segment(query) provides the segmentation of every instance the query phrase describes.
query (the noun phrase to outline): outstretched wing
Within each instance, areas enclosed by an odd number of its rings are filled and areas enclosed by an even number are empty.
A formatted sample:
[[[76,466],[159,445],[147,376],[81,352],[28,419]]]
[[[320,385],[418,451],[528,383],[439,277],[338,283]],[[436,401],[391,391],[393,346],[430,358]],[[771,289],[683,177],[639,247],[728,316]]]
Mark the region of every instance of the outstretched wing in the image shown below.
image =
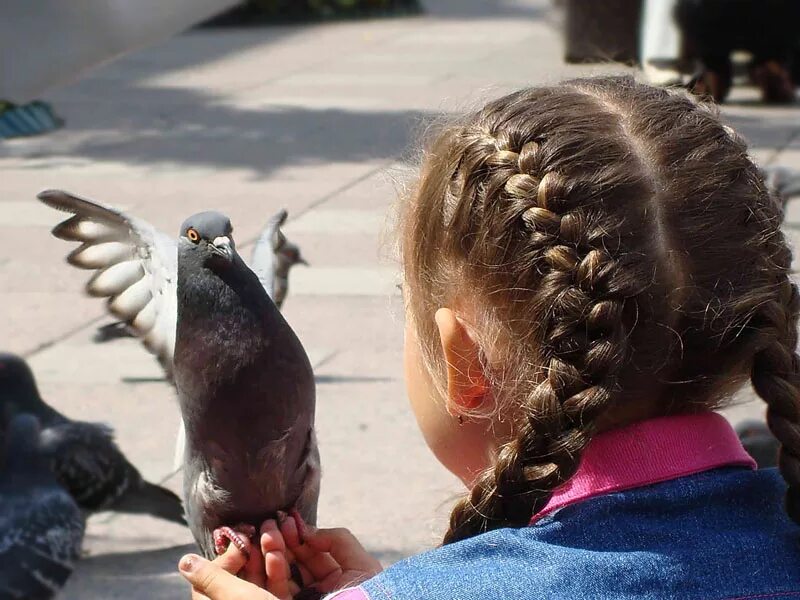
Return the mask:
[[[272,300],[275,301],[275,283],[277,263],[277,253],[286,240],[280,228],[286,221],[288,214],[284,208],[271,217],[263,229],[256,242],[253,250],[250,267],[254,272]]]
[[[171,378],[177,319],[177,241],[144,221],[127,215],[113,208],[57,190],[50,190],[39,193],[38,198],[47,205],[74,215],[55,227],[51,233],[59,239],[81,242],[80,246],[67,255],[67,262],[76,267],[96,271],[86,284],[86,291],[91,296],[108,298],[107,308],[110,313],[127,323],[148,349],[157,356],[168,376]]]

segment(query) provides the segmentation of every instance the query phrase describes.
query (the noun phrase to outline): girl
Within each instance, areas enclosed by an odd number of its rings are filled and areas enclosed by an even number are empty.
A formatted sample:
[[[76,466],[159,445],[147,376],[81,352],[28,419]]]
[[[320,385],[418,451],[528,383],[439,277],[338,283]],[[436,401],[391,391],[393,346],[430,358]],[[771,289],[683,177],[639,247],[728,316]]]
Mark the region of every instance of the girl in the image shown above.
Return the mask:
[[[288,598],[299,590],[289,576],[324,593],[359,586],[333,594],[336,600],[540,598],[800,598],[800,360],[795,352],[800,295],[790,276],[791,255],[780,230],[781,214],[740,139],[708,109],[681,95],[638,84],[628,78],[581,79],[510,94],[445,130],[428,151],[419,181],[404,207],[401,235],[408,321],[405,345],[408,396],[427,442],[439,460],[462,480],[470,492],[454,506],[442,547],[401,562],[384,571],[345,530],[303,531],[291,517],[262,526],[261,547],[247,562],[234,548],[212,564],[189,554],[179,566],[199,594],[215,599]],[[724,418],[712,412],[749,380],[766,405],[769,426],[781,443],[780,470],[757,470]],[[254,585],[225,572],[239,572]]]

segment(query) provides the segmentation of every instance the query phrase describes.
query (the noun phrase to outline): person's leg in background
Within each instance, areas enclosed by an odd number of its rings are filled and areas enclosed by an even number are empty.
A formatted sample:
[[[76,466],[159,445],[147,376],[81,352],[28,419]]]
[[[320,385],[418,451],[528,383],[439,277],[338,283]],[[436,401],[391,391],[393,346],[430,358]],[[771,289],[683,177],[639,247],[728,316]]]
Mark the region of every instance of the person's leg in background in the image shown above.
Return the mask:
[[[690,91],[701,96],[710,96],[717,102],[722,102],[728,95],[732,82],[733,71],[730,55],[735,46],[734,40],[737,27],[734,22],[738,11],[729,9],[735,4],[742,4],[741,0],[678,0],[675,10],[674,17],[684,38],[688,51],[699,60],[698,68],[689,85]]]
[[[796,0],[760,0],[756,7],[751,7],[751,17],[753,25],[747,30],[748,36],[747,45],[753,56],[751,67],[751,76],[754,82],[761,89],[763,101],[770,103],[789,103],[795,99],[795,85],[799,82],[793,82],[791,73],[796,43],[800,35],[800,3]]]
[[[690,84],[690,89],[699,95],[711,95],[717,103],[724,101],[732,83],[733,72],[730,55],[733,50],[744,50],[750,52],[754,59],[752,72],[755,83],[760,86],[764,102],[791,102],[794,96],[789,71],[792,45],[797,36],[797,28],[800,17],[800,4],[795,0],[678,0],[675,17],[688,46],[700,62],[698,71]]]
[[[653,85],[675,85],[681,83],[681,75],[678,69],[681,42],[679,29],[673,18],[676,0],[643,0],[640,39],[640,62],[647,80]]]

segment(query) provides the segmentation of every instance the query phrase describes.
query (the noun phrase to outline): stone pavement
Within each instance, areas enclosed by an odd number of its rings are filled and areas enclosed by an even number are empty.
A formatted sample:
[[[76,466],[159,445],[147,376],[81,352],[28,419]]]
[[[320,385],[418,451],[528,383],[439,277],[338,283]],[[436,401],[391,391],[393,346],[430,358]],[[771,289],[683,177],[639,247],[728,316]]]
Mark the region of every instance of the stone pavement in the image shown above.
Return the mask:
[[[3,348],[29,356],[45,397],[70,416],[112,423],[122,448],[147,477],[179,490],[179,477],[170,474],[178,413],[171,388],[163,382],[157,363],[131,339],[96,345],[91,338],[97,326],[108,322],[100,302],[81,294],[87,275],[63,264],[69,245],[50,236],[48,229],[62,217],[34,201],[35,192],[47,187],[59,187],[124,208],[173,234],[186,215],[211,207],[229,213],[245,253],[262,224],[280,206],[291,211],[286,233],[299,244],[312,266],[294,270],[285,313],[317,364],[319,434],[324,466],[320,523],[349,527],[386,563],[436,544],[458,485],[428,453],[406,404],[402,378],[402,314],[390,231],[392,208],[424,128],[436,120],[512,89],[591,72],[623,71],[622,67],[563,66],[557,16],[546,0],[428,0],[428,13],[420,17],[302,26],[196,30],[114,62],[49,97],[68,127],[46,137],[6,142],[0,145],[0,335]],[[103,514],[90,519],[84,559],[62,594],[63,599],[184,597],[186,590],[174,569],[178,557],[191,546],[188,531],[152,519]],[[800,167],[800,122],[796,108],[764,108],[756,103],[754,90],[738,90],[723,114],[749,138],[759,161]],[[761,406],[751,403],[728,411],[733,419],[760,414]],[[785,227],[794,237],[800,224],[800,211],[791,207]]]

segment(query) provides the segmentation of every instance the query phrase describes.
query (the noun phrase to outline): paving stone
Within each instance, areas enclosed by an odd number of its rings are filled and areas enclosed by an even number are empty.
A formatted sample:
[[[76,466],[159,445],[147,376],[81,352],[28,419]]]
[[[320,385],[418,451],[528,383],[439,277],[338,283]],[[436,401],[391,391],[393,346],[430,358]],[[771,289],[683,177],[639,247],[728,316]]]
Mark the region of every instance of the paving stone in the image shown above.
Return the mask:
[[[403,310],[392,230],[404,189],[413,181],[420,143],[440,125],[494,97],[525,86],[590,74],[636,72],[620,65],[564,65],[558,17],[548,0],[427,0],[428,14],[415,17],[272,27],[198,29],[114,61],[48,96],[68,125],[47,136],[5,141],[0,144],[0,337],[4,349],[29,354],[44,396],[72,417],[110,422],[124,451],[146,476],[179,491],[182,477],[171,469],[179,415],[174,393],[154,359],[132,338],[97,345],[92,339],[98,325],[110,322],[100,301],[81,295],[89,274],[63,264],[71,245],[52,238],[47,231],[64,216],[40,205],[33,196],[44,187],[58,187],[125,209],[173,235],[186,215],[212,207],[231,215],[239,247],[246,258],[265,220],[281,206],[290,211],[286,234],[299,244],[312,266],[294,269],[284,313],[307,348],[315,368],[318,390],[318,429],[324,469],[320,524],[350,527],[385,564],[435,545],[446,525],[447,511],[462,487],[428,452],[406,402],[402,369]],[[173,598],[188,593],[175,568],[178,558],[192,547],[188,531],[150,518],[101,514],[90,519],[85,546],[87,552],[60,598]],[[796,107],[760,106],[756,89],[736,87],[721,115],[751,142],[751,153],[761,163],[800,167],[800,127]],[[733,422],[763,415],[764,405],[746,386],[724,412]],[[793,242],[800,240],[800,203],[789,203],[785,231]]]

